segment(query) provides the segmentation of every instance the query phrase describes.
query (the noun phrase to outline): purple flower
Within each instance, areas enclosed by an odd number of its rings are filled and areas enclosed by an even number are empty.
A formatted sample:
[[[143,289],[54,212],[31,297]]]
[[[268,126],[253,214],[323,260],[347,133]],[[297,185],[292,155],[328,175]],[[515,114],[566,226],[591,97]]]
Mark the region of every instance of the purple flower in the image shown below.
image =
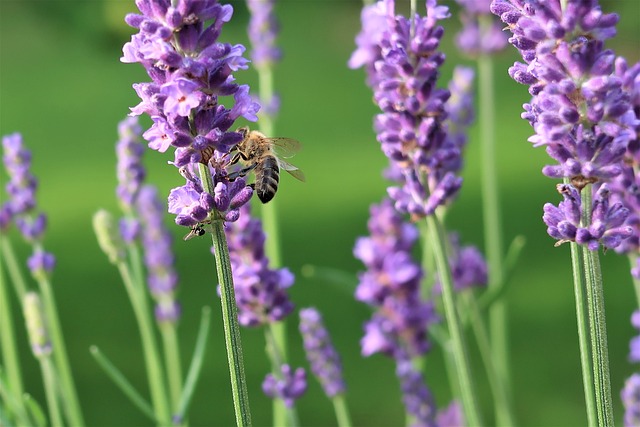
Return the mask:
[[[252,62],[256,68],[262,68],[280,60],[282,55],[281,50],[275,46],[275,40],[279,30],[279,26],[273,11],[275,0],[247,0],[247,5],[251,15],[248,30],[249,37],[252,47],[251,58]]]
[[[621,394],[622,401],[625,409],[624,420],[624,427],[632,427],[640,425],[640,374],[637,373],[630,376],[627,380]]]
[[[156,303],[155,314],[158,322],[176,322],[181,314],[179,305],[175,300],[175,291],[178,281],[178,277],[174,267],[175,258],[171,249],[171,235],[164,225],[163,218],[165,210],[165,206],[158,197],[156,188],[147,184],[140,188],[136,203],[136,208],[140,219],[142,244],[144,249],[144,258],[147,271],[147,282],[151,293]]]
[[[136,117],[129,117],[118,124],[118,129],[119,139],[116,145],[117,163],[117,175],[118,183],[116,192],[122,208],[125,212],[129,212],[133,209],[133,205],[138,192],[146,174],[146,172],[141,162],[144,148],[140,141],[142,130]]]
[[[304,368],[297,368],[294,372],[289,365],[286,364],[281,366],[281,375],[274,376],[273,374],[267,374],[262,384],[263,393],[272,398],[278,398],[284,401],[285,405],[290,408],[294,405],[295,401],[303,395],[307,389],[306,374]]]
[[[413,417],[414,421],[411,425],[415,427],[436,427],[436,408],[433,396],[425,384],[422,374],[414,368],[412,361],[406,357],[399,357],[396,361],[396,373],[400,381],[403,399],[407,414]]]
[[[437,207],[446,204],[457,194],[462,182],[453,170],[460,162],[460,148],[454,139],[448,137],[445,123],[447,116],[445,105],[450,96],[450,91],[436,87],[440,68],[445,58],[443,53],[437,50],[444,31],[436,22],[449,16],[447,7],[436,5],[435,0],[427,0],[426,5],[426,17],[415,15],[413,21],[394,14],[394,1],[388,0],[363,12],[363,19],[372,19],[363,23],[363,31],[358,37],[358,49],[349,63],[353,66],[365,65],[369,72],[368,82],[373,88],[375,101],[383,112],[375,118],[374,127],[382,150],[392,163],[392,175],[398,179],[399,186],[389,188],[388,194],[395,202],[398,210],[420,217],[433,214]]]
[[[507,38],[503,33],[501,25],[497,22],[489,20],[487,15],[490,15],[490,6],[491,0],[456,0],[461,7],[460,15],[460,19],[463,25],[461,30],[456,37],[456,44],[461,51],[472,57],[482,54],[491,54],[499,51],[505,48],[507,44]]]
[[[437,320],[432,303],[421,301],[419,286],[423,273],[419,265],[412,260],[411,255],[412,248],[417,238],[417,230],[413,225],[403,222],[399,213],[395,211],[391,201],[386,199],[379,205],[373,205],[368,226],[371,236],[357,239],[353,254],[364,263],[367,270],[359,275],[359,284],[356,290],[356,298],[376,308],[376,312],[365,326],[365,335],[361,341],[362,353],[366,356],[379,352],[393,356],[399,351],[408,353],[411,357],[423,354],[429,349],[430,345],[427,339],[427,327]]]
[[[3,148],[3,162],[9,176],[9,181],[5,186],[9,199],[8,206],[12,216],[19,215],[34,209],[36,205],[35,194],[37,187],[37,180],[31,173],[31,152],[25,148],[21,134],[15,133],[13,134],[4,136],[2,140]]]
[[[479,250],[474,246],[460,246],[460,239],[457,233],[451,233],[449,236],[450,246],[449,265],[451,269],[452,277],[455,290],[460,291],[474,287],[482,287],[487,285],[488,278],[487,265],[483,256]],[[442,290],[438,279],[434,286],[434,292],[439,294]]]
[[[639,335],[632,338],[630,342],[630,346],[629,361],[636,363],[640,362],[640,335]],[[640,331],[640,309],[633,312],[631,319],[631,323],[636,330]]]
[[[249,204],[245,204],[242,209],[242,213],[237,221],[227,225],[226,232],[230,255],[230,259],[234,282],[235,295],[238,308],[238,320],[241,325],[250,327],[263,325],[281,320],[293,311],[294,306],[285,291],[294,283],[294,276],[287,268],[275,269],[269,269],[269,261],[264,252],[265,235],[260,221],[251,217]]]
[[[465,426],[464,417],[463,411],[461,406],[458,402],[454,400],[446,408],[439,410],[436,419],[436,423],[438,427],[461,427]]]
[[[343,378],[340,358],[323,323],[320,313],[314,307],[300,310],[300,321],[299,328],[303,338],[304,347],[308,361],[311,365],[311,369],[320,382],[326,394],[331,398],[339,394],[344,393],[346,386]]]
[[[36,248],[33,254],[29,257],[27,261],[27,265],[31,272],[34,277],[42,276],[46,276],[50,274],[53,270],[55,266],[56,260],[54,255],[43,250],[39,248]]]
[[[239,218],[239,208],[249,201],[253,193],[253,188],[246,185],[244,178],[239,178],[230,182],[225,166],[228,161],[224,158],[219,161],[212,159],[208,167],[211,173],[214,189],[213,195],[204,190],[200,178],[196,174],[196,164],[189,164],[181,169],[181,173],[186,179],[186,184],[171,190],[168,200],[168,211],[176,216],[175,222],[179,225],[192,227],[198,224],[207,222],[212,212],[217,211],[225,221],[232,222]]]
[[[556,246],[569,241],[575,242],[581,245],[585,245],[591,250],[597,250],[600,244],[608,248],[615,248],[625,239],[631,236],[634,230],[630,227],[623,224],[629,214],[629,210],[620,203],[609,204],[610,193],[606,184],[601,186],[594,196],[591,211],[591,223],[585,227],[581,222],[583,208],[580,193],[573,185],[557,184],[558,192],[565,198],[557,207],[550,203],[545,204],[543,219],[547,227],[547,231],[550,236],[558,240]],[[590,186],[584,191],[591,191]]]
[[[134,88],[142,101],[132,109],[132,115],[148,114],[153,119],[153,126],[143,134],[150,148],[164,152],[171,146],[175,147],[175,166],[195,174],[194,162],[208,164],[212,158],[220,162],[242,138],[239,134],[230,130],[237,118],[255,121],[259,105],[250,98],[248,86],[236,84],[233,72],[247,68],[247,61],[243,56],[245,49],[242,45],[232,45],[218,41],[223,25],[231,19],[233,8],[229,5],[221,5],[215,0],[187,0],[171,3],[165,0],[141,0],[136,2],[141,14],[128,14],[125,20],[131,26],[139,30],[123,48],[122,62],[140,62],[144,67],[153,82],[135,84]],[[212,196],[188,182],[185,186],[172,190],[169,202],[171,212],[177,215],[176,222],[181,225],[190,226],[210,220],[217,215],[213,211],[218,210],[223,217],[236,215],[237,211],[227,212],[211,200]],[[230,181],[215,164],[211,164],[212,179],[227,188],[216,191],[235,195],[242,180]]]
[[[536,146],[545,145],[548,154],[559,164],[546,166],[543,170],[544,175],[556,178],[574,178],[579,177],[608,182],[621,173],[623,157],[630,141],[636,138],[635,128],[640,124],[631,106],[629,94],[622,87],[623,81],[614,71],[615,55],[613,51],[604,49],[604,41],[615,35],[618,15],[602,13],[596,0],[568,1],[565,9],[561,10],[559,1],[521,3],[515,0],[494,0],[490,8],[512,30],[513,36],[509,40],[520,52],[525,62],[515,64],[508,72],[514,80],[530,86],[531,102],[524,105],[523,117],[531,123],[536,134],[528,139]]]

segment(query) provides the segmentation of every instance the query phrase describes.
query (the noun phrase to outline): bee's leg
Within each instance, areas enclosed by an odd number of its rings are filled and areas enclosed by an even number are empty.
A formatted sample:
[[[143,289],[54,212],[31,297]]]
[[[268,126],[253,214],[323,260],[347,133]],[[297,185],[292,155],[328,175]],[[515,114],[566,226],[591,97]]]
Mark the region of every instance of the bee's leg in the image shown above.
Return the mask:
[[[257,166],[257,163],[256,163],[252,165],[234,172],[228,175],[228,180],[233,181],[239,177],[243,177],[245,176]]]

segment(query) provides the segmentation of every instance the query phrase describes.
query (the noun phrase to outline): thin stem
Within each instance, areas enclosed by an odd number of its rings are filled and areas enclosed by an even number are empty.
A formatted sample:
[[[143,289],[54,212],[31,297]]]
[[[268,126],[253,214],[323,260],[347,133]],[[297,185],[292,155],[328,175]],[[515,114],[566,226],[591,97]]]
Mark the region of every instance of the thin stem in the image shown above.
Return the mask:
[[[492,58],[488,55],[480,55],[477,60],[478,66],[479,94],[479,122],[482,164],[481,175],[482,190],[483,228],[489,276],[488,286],[490,291],[503,286],[504,275],[502,223],[499,196],[496,155],[495,106],[494,73]],[[506,393],[510,396],[510,370],[507,319],[507,307],[505,299],[501,297],[494,301],[489,310],[489,318],[492,358],[495,363],[497,377]],[[514,419],[513,410],[509,402],[501,402],[495,401],[496,423],[500,425],[513,425]],[[491,16],[486,15],[479,18],[481,28],[488,28],[492,25]]]
[[[338,427],[351,427],[352,425],[348,407],[345,400],[344,394],[338,394],[332,398],[333,405],[337,420]]]
[[[272,373],[277,379],[282,379],[282,373],[281,368],[286,362],[283,358],[282,352],[278,345],[274,331],[274,323],[270,323],[264,327],[266,346],[267,353],[271,363]],[[284,415],[285,415],[287,423],[286,425],[293,427],[300,425],[297,413],[295,407],[288,408],[281,399],[274,399],[281,401],[285,411]]]
[[[482,425],[474,391],[468,356],[460,323],[456,309],[453,290],[453,283],[446,253],[446,237],[441,225],[435,215],[430,215],[426,219],[433,246],[434,255],[441,284],[445,315],[450,335],[453,354],[460,385],[461,398],[467,424],[471,426],[478,427]]]
[[[587,295],[587,301],[589,316],[592,364],[598,420],[598,426],[614,426],[612,399],[611,395],[605,313],[602,280],[598,252],[589,250],[585,245],[582,249]],[[582,192],[582,201],[583,211],[582,226],[591,225],[592,185],[587,185]]]
[[[210,313],[211,311],[209,307],[204,307],[202,310],[201,320],[194,352],[187,375],[176,415],[182,420],[189,406],[191,399],[199,378],[204,358],[210,327]]]
[[[464,299],[466,308],[470,313],[472,326],[480,352],[494,400],[496,408],[507,408],[511,407],[510,399],[504,383],[502,382],[497,374],[497,362],[493,357],[489,338],[484,320],[481,315],[475,296],[470,292],[465,292]],[[515,423],[509,411],[502,411],[502,419],[499,423],[496,419],[496,425],[513,426]],[[498,416],[498,412],[496,412],[496,417]]]
[[[140,290],[141,286],[137,286],[133,278],[129,266],[123,261],[117,263],[117,266],[129,297],[139,329],[143,350],[147,375],[155,417],[162,424],[170,424],[171,415],[166,393],[166,388],[162,366],[158,353],[156,339],[153,328],[145,293]]]
[[[100,366],[105,372],[114,382],[118,387],[131,401],[138,409],[150,419],[157,422],[155,414],[152,408],[149,404],[131,384],[126,378],[100,350],[97,346],[92,346],[90,349],[91,354]]]
[[[585,311],[584,278],[582,271],[582,264],[581,254],[577,244],[571,242],[571,251],[574,286],[574,290],[576,306],[576,311],[581,363],[583,384],[587,413],[588,423],[589,427],[593,427],[597,426],[597,419],[595,399],[593,385],[593,378],[591,372],[590,350],[589,343],[588,319]]]
[[[279,228],[277,208],[277,199],[273,199],[270,203],[262,204],[262,219],[263,229],[267,237],[265,241],[265,252],[273,268],[278,268],[282,265]],[[268,105],[271,103],[274,97],[274,82],[272,66],[268,63],[263,66],[256,68],[258,73],[259,83],[258,87],[260,101]],[[272,326],[272,332],[285,361],[287,360],[288,348],[286,330],[286,322],[282,321]],[[283,402],[276,398],[273,402],[273,424],[281,426],[286,425],[287,409]],[[259,128],[262,133],[268,136],[274,136],[275,130],[273,117],[269,114],[261,114],[259,122]]]
[[[11,241],[7,238],[3,237],[0,241],[2,251],[2,258],[6,265],[8,274],[13,285],[17,296],[20,301],[22,301],[27,290],[27,285],[25,279],[15,255]]]
[[[50,416],[50,423],[52,427],[60,427],[64,425],[62,419],[56,387],[56,382],[55,369],[50,357],[46,356],[39,358],[43,379],[47,404]]]
[[[83,426],[84,422],[79,403],[64,342],[63,332],[60,323],[54,296],[50,281],[45,275],[38,275],[37,279],[43,302],[53,348],[53,359],[56,365],[60,382],[60,388],[63,393],[65,405],[65,411],[69,419],[69,424],[76,426]]]
[[[222,219],[218,217],[211,220],[211,233],[216,267],[220,290],[223,324],[235,413],[238,427],[251,426],[250,410],[243,358],[240,329],[238,324],[237,311],[233,280],[228,247],[224,230],[224,224]],[[207,165],[199,164],[199,173],[204,190],[213,195],[213,185],[211,175]]]
[[[23,389],[22,372],[17,350],[16,345],[16,336],[13,322],[11,306],[9,299],[9,286],[4,274],[4,265],[3,261],[5,258],[4,244],[0,244],[0,276],[0,340],[2,348],[2,359],[7,372],[8,392],[15,397],[18,404],[17,410],[22,413],[25,410],[22,402]],[[7,238],[0,233],[0,240],[4,240]]]
[[[160,326],[166,363],[168,381],[169,387],[172,412],[176,414],[179,403],[182,390],[182,371],[180,358],[179,345],[177,337],[177,324],[170,322],[162,322]]]

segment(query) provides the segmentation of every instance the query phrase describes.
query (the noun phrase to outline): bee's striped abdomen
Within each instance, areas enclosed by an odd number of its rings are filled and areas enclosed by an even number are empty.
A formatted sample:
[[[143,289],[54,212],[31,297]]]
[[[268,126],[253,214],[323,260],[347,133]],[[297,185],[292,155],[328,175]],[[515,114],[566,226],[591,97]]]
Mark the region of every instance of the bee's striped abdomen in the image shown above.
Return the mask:
[[[274,197],[278,188],[279,178],[279,168],[277,159],[273,156],[264,156],[264,159],[258,166],[255,171],[256,180],[255,185],[255,190],[262,203],[267,203]]]

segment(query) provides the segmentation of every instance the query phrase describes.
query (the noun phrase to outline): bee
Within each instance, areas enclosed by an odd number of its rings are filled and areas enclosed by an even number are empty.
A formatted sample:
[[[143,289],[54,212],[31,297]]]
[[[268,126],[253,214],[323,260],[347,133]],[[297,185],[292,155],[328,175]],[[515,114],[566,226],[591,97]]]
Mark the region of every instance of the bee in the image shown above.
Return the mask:
[[[206,232],[204,228],[203,227],[202,223],[199,223],[193,226],[192,225],[190,232],[186,235],[184,236],[183,240],[186,241],[193,239],[195,237],[203,236]]]
[[[230,166],[240,161],[248,166],[228,176],[233,179],[239,176],[244,176],[253,170],[255,175],[254,189],[262,203],[266,203],[273,199],[278,189],[281,168],[300,181],[305,181],[305,176],[299,168],[284,161],[282,157],[289,158],[300,149],[301,145],[297,140],[279,137],[270,138],[257,131],[251,131],[246,126],[236,130],[243,135],[242,141],[231,151],[237,151],[230,161]]]

